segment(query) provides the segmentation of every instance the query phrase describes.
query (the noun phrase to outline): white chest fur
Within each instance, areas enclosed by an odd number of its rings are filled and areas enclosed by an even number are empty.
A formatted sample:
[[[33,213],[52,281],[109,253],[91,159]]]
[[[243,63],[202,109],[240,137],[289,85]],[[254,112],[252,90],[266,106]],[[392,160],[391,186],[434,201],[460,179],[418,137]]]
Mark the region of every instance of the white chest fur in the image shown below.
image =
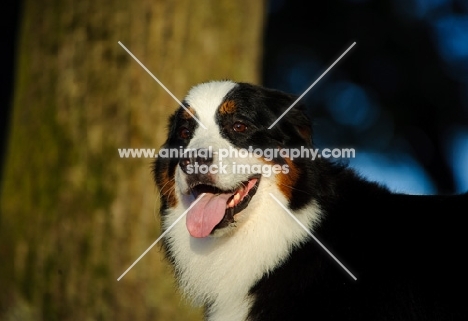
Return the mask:
[[[213,321],[221,320],[226,321],[245,320],[252,300],[248,294],[249,290],[264,274],[269,272],[285,260],[293,247],[307,240],[308,236],[305,230],[298,224],[271,197],[268,193],[274,194],[284,204],[288,204],[273,182],[264,181],[245,211],[246,215],[231,234],[218,237],[210,237],[199,239],[190,236],[185,225],[185,218],[178,222],[166,235],[166,240],[175,260],[175,267],[179,276],[178,283],[188,298],[198,305],[211,304],[208,313],[208,320]],[[311,205],[294,215],[307,227],[312,230],[314,225],[320,218],[320,213],[317,206]],[[187,209],[179,202],[178,207],[169,211],[165,216],[163,223],[165,228],[169,227]]]

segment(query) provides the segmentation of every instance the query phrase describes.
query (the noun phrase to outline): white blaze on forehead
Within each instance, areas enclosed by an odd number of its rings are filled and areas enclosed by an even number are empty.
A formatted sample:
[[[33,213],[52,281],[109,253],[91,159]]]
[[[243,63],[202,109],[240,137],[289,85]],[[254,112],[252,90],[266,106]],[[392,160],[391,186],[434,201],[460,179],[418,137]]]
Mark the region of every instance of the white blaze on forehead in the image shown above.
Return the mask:
[[[230,145],[220,134],[220,129],[215,120],[218,109],[224,101],[226,96],[231,90],[237,86],[237,83],[230,81],[213,81],[211,82],[203,83],[192,88],[189,92],[185,99],[189,106],[195,110],[195,116],[208,128],[205,129],[200,126],[197,127],[187,148],[192,149],[206,148],[210,147],[215,151],[220,148],[226,148]]]
[[[215,118],[217,110],[225,99],[226,96],[237,84],[231,81],[214,81],[200,84],[192,88],[187,95],[185,99],[189,106],[195,110],[197,118],[207,127],[209,132],[213,132],[213,130],[219,131],[219,128],[216,128]],[[201,130],[205,130],[202,127]]]
[[[221,164],[218,160],[217,154],[220,149],[229,149],[229,147],[234,147],[229,141],[221,136],[221,130],[219,126],[216,122],[217,111],[226,98],[226,95],[239,84],[231,81],[213,81],[198,85],[192,88],[185,98],[185,102],[195,111],[195,116],[205,125],[207,129],[197,126],[187,147],[186,148],[191,150],[212,148],[213,156],[213,164],[220,166],[227,166],[228,171],[230,167],[230,160],[226,159]],[[227,175],[218,173],[214,175],[217,181],[217,187],[224,189],[231,189],[238,183],[246,180],[248,175],[237,175],[231,174]],[[176,173],[176,177],[180,176],[181,186],[185,181],[183,172],[178,169]],[[182,191],[185,187],[186,186],[182,186]]]

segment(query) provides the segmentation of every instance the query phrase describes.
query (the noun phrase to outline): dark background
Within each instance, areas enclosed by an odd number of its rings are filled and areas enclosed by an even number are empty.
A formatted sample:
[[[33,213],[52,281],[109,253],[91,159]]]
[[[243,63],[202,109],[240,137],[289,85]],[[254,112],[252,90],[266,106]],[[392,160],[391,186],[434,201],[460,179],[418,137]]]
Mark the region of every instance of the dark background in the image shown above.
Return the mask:
[[[446,193],[468,191],[468,0],[350,0],[298,1],[272,0],[269,4],[268,24],[265,36],[264,85],[301,95],[354,41],[358,44],[304,97],[315,125],[315,141],[319,147],[352,147],[356,149],[356,158],[349,161],[350,165],[359,169],[363,175],[389,185],[392,189],[415,193]]]
[[[319,148],[351,147],[356,149],[356,159],[344,160],[368,178],[385,183],[395,190],[422,194],[459,192],[468,190],[468,0],[330,0],[324,1],[270,0],[268,6],[264,44],[263,84],[267,86],[300,95],[355,41],[355,46],[304,98],[314,123],[314,139]],[[15,46],[21,1],[6,1],[2,10],[0,36],[2,67],[1,77],[0,152],[0,165],[3,160],[14,79]]]

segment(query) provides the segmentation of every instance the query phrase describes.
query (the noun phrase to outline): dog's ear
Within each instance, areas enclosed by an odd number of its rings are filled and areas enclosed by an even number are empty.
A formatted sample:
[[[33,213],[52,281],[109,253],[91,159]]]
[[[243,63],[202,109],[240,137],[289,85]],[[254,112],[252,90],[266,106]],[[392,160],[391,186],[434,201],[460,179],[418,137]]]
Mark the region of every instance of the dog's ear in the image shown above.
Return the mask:
[[[309,118],[306,113],[306,108],[304,103],[298,102],[294,107],[290,109],[286,115],[289,124],[291,124],[295,128],[297,132],[300,136],[308,145],[312,145],[312,129],[311,122]]]
[[[312,145],[312,128],[310,119],[306,114],[306,109],[305,104],[300,101],[293,106],[292,108],[288,110],[291,106],[297,99],[297,96],[277,90],[262,88],[267,93],[263,95],[266,100],[266,105],[268,106],[278,114],[274,115],[278,117],[283,114],[287,110],[289,111],[278,121],[283,124],[283,128],[289,131],[294,130],[304,142],[310,146]]]

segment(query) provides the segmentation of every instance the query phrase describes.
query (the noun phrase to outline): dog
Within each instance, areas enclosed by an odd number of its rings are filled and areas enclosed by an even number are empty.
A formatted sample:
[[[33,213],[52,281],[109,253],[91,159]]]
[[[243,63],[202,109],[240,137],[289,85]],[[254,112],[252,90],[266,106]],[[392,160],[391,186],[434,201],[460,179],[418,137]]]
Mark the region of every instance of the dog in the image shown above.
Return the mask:
[[[263,320],[468,320],[466,237],[465,217],[468,213],[468,194],[421,196],[394,193],[382,185],[366,180],[344,164],[324,158],[293,157],[284,151],[314,149],[311,124],[301,104],[288,109],[297,99],[293,95],[255,85],[230,81],[212,81],[197,85],[190,90],[179,108],[169,119],[168,136],[161,150],[175,152],[171,157],[157,157],[153,170],[156,183],[160,191],[162,227],[165,233],[162,246],[169,261],[173,267],[178,286],[194,304],[204,306],[205,318],[210,321]],[[265,150],[277,152],[266,155]]]

